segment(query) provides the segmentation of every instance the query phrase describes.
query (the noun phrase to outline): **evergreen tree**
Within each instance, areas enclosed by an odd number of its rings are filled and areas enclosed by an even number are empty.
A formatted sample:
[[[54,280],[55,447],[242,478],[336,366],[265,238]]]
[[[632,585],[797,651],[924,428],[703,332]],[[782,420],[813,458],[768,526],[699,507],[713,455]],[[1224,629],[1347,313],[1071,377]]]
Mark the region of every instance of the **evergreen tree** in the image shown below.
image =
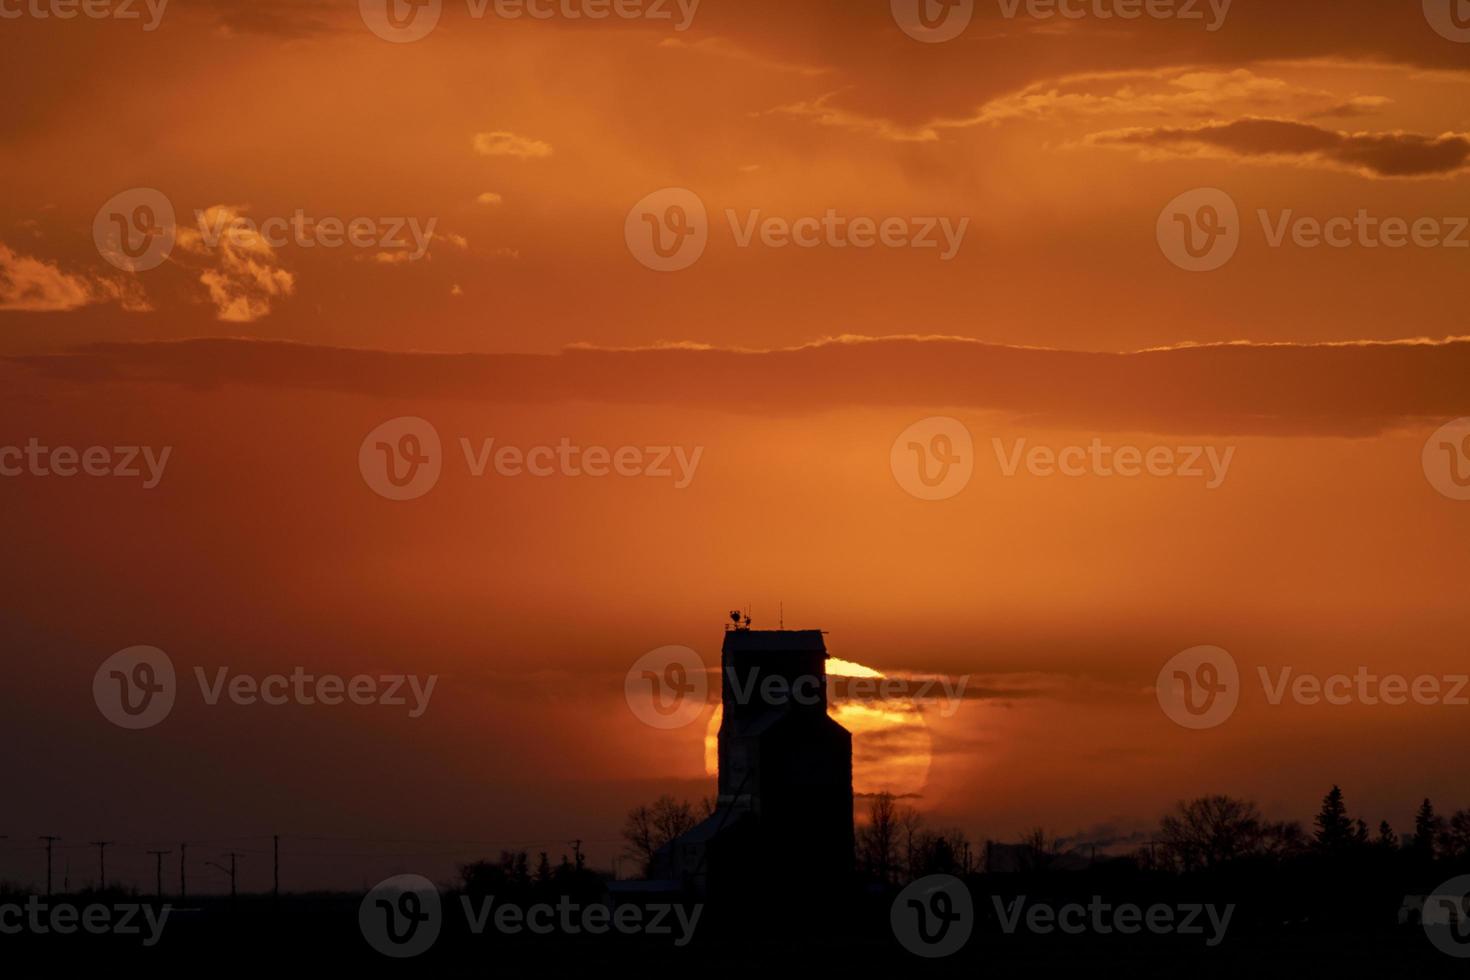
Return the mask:
[[[1366,838],[1366,828],[1360,824],[1356,827],[1347,814],[1342,790],[1335,784],[1329,793],[1324,797],[1321,810],[1314,821],[1317,828],[1315,839],[1318,848],[1325,851],[1336,851],[1358,841],[1358,827]]]
[[[1385,820],[1380,822],[1378,833],[1377,843],[1381,846],[1386,849],[1395,851],[1399,849],[1400,843],[1399,839],[1389,823]]]
[[[1427,797],[1422,803],[1415,819],[1415,832],[1412,845],[1415,854],[1425,858],[1432,859],[1436,856],[1437,840],[1444,828],[1444,820],[1436,814],[1432,803]]]

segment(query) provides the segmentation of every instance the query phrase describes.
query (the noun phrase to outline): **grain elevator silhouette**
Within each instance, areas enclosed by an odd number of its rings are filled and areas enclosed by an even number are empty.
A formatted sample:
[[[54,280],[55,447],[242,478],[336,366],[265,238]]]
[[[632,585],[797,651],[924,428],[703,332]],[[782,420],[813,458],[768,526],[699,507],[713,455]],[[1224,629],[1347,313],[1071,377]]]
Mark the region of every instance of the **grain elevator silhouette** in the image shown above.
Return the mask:
[[[671,842],[655,856],[655,877],[678,880],[696,892],[716,894],[742,891],[753,884],[797,881],[833,886],[847,881],[853,866],[852,735],[829,715],[826,678],[827,652],[821,630],[754,630],[734,613],[735,624],[725,631],[721,660],[722,720],[718,733],[718,797],[714,814]]]

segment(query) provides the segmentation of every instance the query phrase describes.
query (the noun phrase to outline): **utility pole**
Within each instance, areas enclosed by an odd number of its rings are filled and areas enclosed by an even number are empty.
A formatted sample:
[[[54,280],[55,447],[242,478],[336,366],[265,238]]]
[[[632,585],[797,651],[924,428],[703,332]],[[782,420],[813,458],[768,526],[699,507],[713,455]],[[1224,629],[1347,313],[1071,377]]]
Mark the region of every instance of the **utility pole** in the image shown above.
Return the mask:
[[[278,904],[280,883],[279,876],[279,845],[280,839],[279,835],[273,835],[273,901]]]
[[[186,872],[187,850],[187,842],[181,842],[180,847],[181,856],[180,861],[179,877],[180,883],[179,890],[180,900],[184,899],[187,895],[187,881]]]
[[[172,851],[162,850],[151,850],[147,852],[156,857],[156,894],[161,902],[163,895],[162,889],[163,873],[163,864],[162,860],[163,856],[170,854]]]
[[[580,838],[570,842],[574,849],[574,864],[576,869],[580,871],[583,866],[583,861],[581,851],[581,846],[583,842]]]
[[[91,841],[89,845],[98,847],[99,851],[99,890],[105,890],[106,886],[105,861],[105,848],[116,842],[110,841]]]
[[[237,852],[232,851],[227,855],[230,859],[230,865],[228,869],[214,862],[208,862],[209,865],[229,875],[230,881],[232,902],[237,898]]]
[[[62,838],[55,836],[44,835],[37,838],[46,842],[47,864],[47,890],[46,892],[48,897],[52,895],[52,854],[54,842]]]

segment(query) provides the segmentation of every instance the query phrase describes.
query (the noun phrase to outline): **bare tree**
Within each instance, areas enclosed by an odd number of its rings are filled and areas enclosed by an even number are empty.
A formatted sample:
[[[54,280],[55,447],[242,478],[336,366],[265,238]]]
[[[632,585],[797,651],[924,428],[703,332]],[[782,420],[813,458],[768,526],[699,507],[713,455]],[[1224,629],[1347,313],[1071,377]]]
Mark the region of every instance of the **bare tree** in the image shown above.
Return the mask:
[[[1185,871],[1211,869],[1239,858],[1262,850],[1266,836],[1266,828],[1254,803],[1222,795],[1215,795],[1177,804],[1176,811],[1162,819],[1159,835],[1165,853],[1162,857],[1172,866]],[[1278,840],[1287,841],[1294,833],[1283,828],[1277,830]]]
[[[1060,851],[1060,841],[1053,835],[1049,836],[1043,827],[1038,826],[1024,834],[1019,842],[1017,853],[1018,871],[1046,871],[1053,865]]]
[[[861,864],[868,872],[886,884],[896,882],[907,865],[912,866],[912,858],[922,822],[918,813],[911,808],[899,806],[892,795],[886,792],[875,795],[870,802],[867,822],[857,829],[857,850]]]
[[[664,794],[651,805],[639,805],[629,812],[622,834],[627,843],[626,854],[642,863],[645,875],[650,874],[654,854],[670,841],[693,828],[699,821],[694,806],[688,801],[678,801],[673,796]],[[706,812],[710,808],[706,800],[702,805]]]

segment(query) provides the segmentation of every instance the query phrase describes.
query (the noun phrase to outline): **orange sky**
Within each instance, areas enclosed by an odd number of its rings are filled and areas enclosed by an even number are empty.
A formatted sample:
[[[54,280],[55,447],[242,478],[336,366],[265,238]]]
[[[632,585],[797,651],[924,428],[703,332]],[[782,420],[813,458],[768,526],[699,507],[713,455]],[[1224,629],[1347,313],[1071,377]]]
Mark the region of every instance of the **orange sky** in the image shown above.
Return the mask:
[[[1464,671],[1468,504],[1435,492],[1420,461],[1426,438],[1470,409],[1461,288],[1470,247],[1272,247],[1270,225],[1282,217],[1433,220],[1450,232],[1470,211],[1470,47],[1438,34],[1417,3],[1235,0],[1218,31],[1178,20],[1034,19],[982,1],[960,37],[931,45],[906,36],[883,1],[702,0],[687,31],[656,21],[474,18],[456,1],[424,40],[396,45],[374,35],[348,0],[174,2],[154,31],[120,20],[0,18],[0,182],[0,444],[173,446],[160,486],[28,475],[0,478],[10,652],[21,697],[0,747],[19,831],[146,840],[275,832],[488,839],[615,838],[626,808],[664,791],[705,794],[704,723],[665,733],[641,725],[622,700],[623,672],[646,650],[680,643],[717,657],[723,611],[750,603],[759,626],[822,627],[836,656],[883,671],[970,676],[973,693],[950,718],[924,716],[933,755],[916,804],[940,821],[1005,840],[1034,825],[1101,840],[1146,829],[1175,798],[1214,790],[1255,797],[1272,816],[1302,818],[1334,781],[1364,818],[1405,824],[1422,795],[1465,807],[1456,747],[1468,707],[1270,706],[1257,684],[1221,729],[1185,732],[1159,711],[1153,679],[1174,653],[1205,643],[1229,649],[1243,669]],[[158,730],[118,733],[87,695],[98,663],[134,643],[164,648],[180,667],[439,673],[433,709],[414,721],[376,711],[181,706]],[[470,476],[458,443],[495,437],[500,444],[700,447],[693,480]],[[1226,480],[1006,475],[997,448],[1027,446],[1204,447],[1233,452]],[[740,225],[760,216],[965,222],[959,249],[740,246]],[[371,492],[355,463],[364,435],[403,415],[427,419],[445,441],[444,475],[428,496],[395,504]],[[421,257],[392,247],[206,242],[195,214],[258,221],[297,214],[433,229]],[[895,481],[889,451],[904,428],[933,415],[957,418],[974,438],[974,478],[952,500],[920,501]],[[670,186],[691,192],[708,210],[708,245],[691,268],[663,273],[642,266],[624,234],[635,202]],[[1239,209],[1238,251],[1216,272],[1177,269],[1156,236],[1165,204],[1197,187],[1223,190]],[[92,232],[103,203],[133,188],[155,188],[177,213],[174,249],[157,268],[130,273],[107,263]]]

